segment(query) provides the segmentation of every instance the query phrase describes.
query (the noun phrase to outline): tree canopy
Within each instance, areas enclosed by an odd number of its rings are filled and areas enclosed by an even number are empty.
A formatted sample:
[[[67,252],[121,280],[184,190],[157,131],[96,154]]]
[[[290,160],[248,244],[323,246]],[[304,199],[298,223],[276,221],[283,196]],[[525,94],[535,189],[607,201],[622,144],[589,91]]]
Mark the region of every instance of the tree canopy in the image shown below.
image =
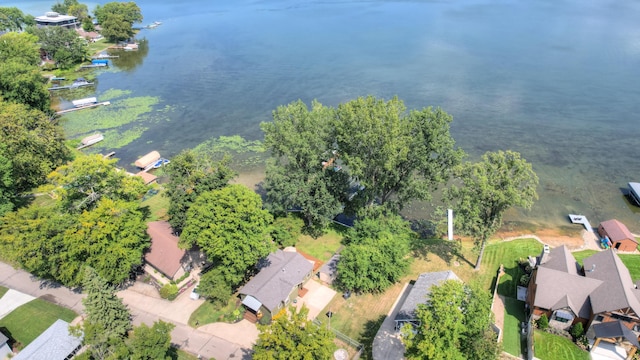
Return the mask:
[[[314,359],[330,359],[337,346],[333,342],[334,336],[332,332],[325,327],[317,326],[307,319],[308,310],[304,305],[298,313],[293,307],[289,312],[285,310],[275,316],[272,325],[258,325],[260,332],[258,340],[254,348],[253,360],[291,360]]]
[[[474,163],[466,163],[456,170],[458,185],[453,186],[445,191],[445,198],[451,203],[455,213],[456,227],[463,233],[473,237],[477,247],[480,251],[476,265],[476,269],[480,268],[484,248],[488,238],[500,228],[504,212],[514,206],[529,209],[537,198],[536,188],[538,184],[538,178],[531,165],[516,152],[510,151],[497,151],[484,154],[481,161]]]
[[[309,110],[301,100],[274,110],[272,122],[260,124],[265,134],[265,145],[274,155],[273,163],[268,166],[265,182],[269,208],[278,211],[300,209],[308,226],[323,227],[337,214],[343,210],[354,213],[377,202],[397,212],[408,201],[414,199],[429,199],[432,192],[449,178],[451,168],[460,162],[462,151],[457,149],[449,131],[451,116],[442,110],[429,108],[407,112],[403,102],[397,98],[386,101],[370,96],[353,100],[333,108],[326,107],[315,101]]]
[[[89,53],[87,43],[83,39],[79,38],[77,32],[73,30],[58,26],[46,26],[39,28],[32,27],[27,30],[38,37],[41,49],[46,53],[49,58],[55,61],[58,67],[65,69],[70,67],[74,64],[82,62],[89,58]]]
[[[3,102],[0,98],[0,141],[5,147],[3,153],[12,163],[12,177],[16,192],[22,192],[42,184],[46,181],[46,176],[55,168],[61,165],[70,158],[69,149],[65,146],[62,131],[59,126],[49,121],[47,116],[39,110],[31,109],[27,105]],[[4,65],[0,64],[0,68]]]
[[[405,356],[409,359],[416,359],[461,360],[465,359],[480,360],[498,359],[499,349],[496,334],[490,333],[491,311],[491,299],[488,293],[482,290],[477,286],[467,286],[457,280],[449,280],[431,288],[428,300],[425,304],[419,304],[416,313],[421,325],[414,328],[411,324],[405,325],[402,330],[403,338],[406,348]]]
[[[176,325],[161,321],[157,321],[150,327],[143,323],[139,326],[135,327],[129,340],[129,344],[131,351],[130,360],[169,360],[173,358],[169,355],[171,347],[171,332]]]
[[[102,6],[98,5],[94,11],[96,17],[102,28],[102,35],[111,41],[118,41],[125,40],[132,37],[134,33],[132,24],[143,21],[143,17],[140,9],[135,2],[109,2]]]
[[[35,21],[33,16],[26,14],[16,7],[0,7],[0,31],[12,31],[16,32],[22,30],[25,26],[30,25],[34,25]]]
[[[38,67],[36,66],[14,60],[4,62],[0,62],[0,94],[5,101],[19,103],[46,113],[50,112],[50,98],[49,93],[45,85],[46,79],[42,76]]]
[[[205,192],[222,188],[237,174],[227,166],[230,160],[227,156],[221,162],[213,162],[197,154],[192,150],[185,150],[173,158],[170,164],[165,167],[170,180],[165,187],[167,188],[166,195],[170,198],[170,203],[168,211],[169,221],[173,229],[180,233],[185,225],[187,212],[198,196]]]
[[[15,196],[16,196],[14,183],[14,179],[12,175],[12,170],[13,166],[11,160],[6,154],[6,145],[0,143],[0,217],[4,215],[7,212],[13,210]]]
[[[242,185],[230,185],[221,189],[206,192],[200,195],[188,210],[186,225],[181,236],[180,245],[185,249],[197,244],[222,273],[229,284],[236,285],[242,281],[250,268],[254,266],[258,260],[269,254],[274,247],[269,234],[269,226],[273,219],[269,212],[262,208],[262,201],[259,195]]]
[[[407,256],[410,250],[410,244],[414,234],[408,223],[397,215],[380,215],[375,218],[366,218],[356,221],[354,228],[350,229],[345,239],[347,246],[341,253],[337,267],[338,281],[339,285],[345,289],[360,292],[381,292],[397,281],[406,274],[409,266],[410,260]]]
[[[40,62],[40,48],[37,36],[24,32],[9,32],[0,36],[0,62],[4,62],[15,61],[19,63],[34,66],[38,65]]]
[[[63,2],[57,2],[56,4],[52,5],[51,10],[58,13],[63,14],[71,15],[76,17],[82,22],[89,17],[87,4],[80,4],[77,0],[63,0]]]

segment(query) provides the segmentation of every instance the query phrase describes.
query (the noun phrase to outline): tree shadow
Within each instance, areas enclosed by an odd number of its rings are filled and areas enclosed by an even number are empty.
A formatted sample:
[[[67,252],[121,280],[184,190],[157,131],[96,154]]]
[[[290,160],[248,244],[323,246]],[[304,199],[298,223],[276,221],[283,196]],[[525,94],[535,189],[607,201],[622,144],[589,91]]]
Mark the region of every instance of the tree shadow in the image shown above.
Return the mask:
[[[372,352],[372,346],[377,333],[380,328],[386,317],[385,315],[381,315],[377,318],[372,320],[368,320],[364,325],[364,331],[357,340],[364,345],[364,349],[360,359],[373,359]]]

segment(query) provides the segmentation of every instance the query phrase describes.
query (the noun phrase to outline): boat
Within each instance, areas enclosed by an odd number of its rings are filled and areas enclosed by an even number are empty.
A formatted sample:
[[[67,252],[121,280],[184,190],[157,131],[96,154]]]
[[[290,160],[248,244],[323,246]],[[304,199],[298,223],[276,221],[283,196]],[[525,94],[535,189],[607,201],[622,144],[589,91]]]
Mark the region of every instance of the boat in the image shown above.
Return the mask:
[[[86,98],[75,100],[73,100],[72,103],[76,108],[84,107],[90,105],[96,104],[97,102],[97,98],[95,97],[88,97],[90,98]]]
[[[636,205],[640,206],[640,183],[636,182],[630,182],[628,183],[629,191],[629,196],[633,201]]]
[[[155,28],[162,24],[162,22],[156,21],[152,23],[146,26],[146,27],[152,29],[150,28]]]
[[[83,78],[77,78],[71,85],[59,86],[55,86],[48,89],[51,90],[73,89],[85,86],[90,86],[95,84],[93,82],[89,82],[85,79]]]
[[[104,136],[100,133],[99,133],[86,137],[81,140],[81,144],[84,146],[89,146],[101,141],[104,140]]]
[[[153,168],[156,169],[162,167],[162,166],[170,163],[170,160],[162,158],[158,160],[153,164]]]
[[[157,161],[161,159],[161,158],[160,154],[156,151],[152,151],[139,159],[134,163],[136,167],[144,169],[147,169],[151,167],[156,164]]]

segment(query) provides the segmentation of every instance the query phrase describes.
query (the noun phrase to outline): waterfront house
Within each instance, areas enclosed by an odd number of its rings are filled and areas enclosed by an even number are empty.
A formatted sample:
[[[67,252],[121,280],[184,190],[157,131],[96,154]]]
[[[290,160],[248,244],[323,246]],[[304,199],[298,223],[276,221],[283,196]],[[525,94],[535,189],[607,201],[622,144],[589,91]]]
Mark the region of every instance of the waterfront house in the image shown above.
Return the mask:
[[[56,12],[48,12],[43,16],[34,17],[37,27],[54,26],[77,29],[80,25],[77,17],[69,15],[63,15]]]
[[[544,314],[548,317],[550,327],[567,330],[574,324],[581,322],[587,330],[587,335],[597,348],[601,340],[624,346],[630,359],[637,350],[637,340],[640,333],[640,291],[634,283],[628,270],[613,249],[602,251],[584,259],[584,266],[580,266],[565,245],[551,250],[547,246],[537,261],[537,266],[532,274],[528,289],[527,300],[533,319],[537,319]]]
[[[151,246],[149,250],[145,255],[145,262],[168,278],[174,280],[184,275],[189,264],[185,250],[178,247],[179,238],[175,235],[169,223],[165,221],[154,221],[147,224],[147,232],[151,239]]]
[[[295,251],[286,251],[278,250],[260,261],[257,265],[259,271],[239,292],[242,303],[247,310],[246,317],[250,320],[255,321],[265,316],[269,319],[296,298],[304,283],[311,275],[314,267],[314,263]]]
[[[622,251],[635,251],[638,246],[638,242],[625,225],[616,219],[613,219],[602,222],[598,228],[599,235],[604,238],[606,236],[610,239],[613,248]]]

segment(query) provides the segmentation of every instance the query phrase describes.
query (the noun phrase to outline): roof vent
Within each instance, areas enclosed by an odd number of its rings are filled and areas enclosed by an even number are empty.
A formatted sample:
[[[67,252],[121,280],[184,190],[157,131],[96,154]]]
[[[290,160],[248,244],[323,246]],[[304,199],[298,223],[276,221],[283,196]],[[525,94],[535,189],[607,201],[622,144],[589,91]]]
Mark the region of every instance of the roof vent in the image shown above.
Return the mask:
[[[543,249],[544,253],[547,253],[547,255],[550,251],[550,246],[548,244],[544,244]]]
[[[586,270],[587,272],[591,272],[595,271],[596,267],[596,266],[595,262],[593,265],[592,263],[592,268],[590,270]]]
[[[45,16],[50,17],[58,17],[59,15],[59,13],[55,12],[47,12],[45,15]]]

